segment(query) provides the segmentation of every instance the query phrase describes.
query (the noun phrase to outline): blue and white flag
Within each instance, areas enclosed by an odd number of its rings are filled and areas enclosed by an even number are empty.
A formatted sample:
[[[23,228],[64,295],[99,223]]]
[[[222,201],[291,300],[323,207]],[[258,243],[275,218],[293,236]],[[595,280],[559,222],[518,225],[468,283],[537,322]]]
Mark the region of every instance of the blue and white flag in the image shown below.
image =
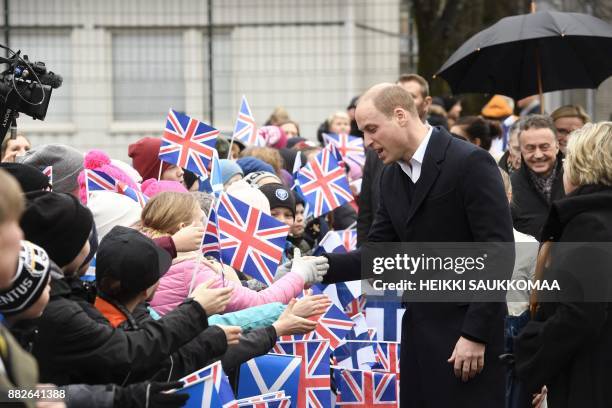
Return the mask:
[[[213,152],[213,157],[211,165],[211,169],[208,177],[204,178],[200,178],[200,186],[199,190],[207,192],[215,195],[216,199],[218,200],[224,188],[220,166],[219,160],[218,153],[215,148]]]
[[[397,299],[395,291],[387,296],[367,296],[365,314],[368,327],[376,329],[378,340],[389,341],[401,341],[401,324],[403,315],[405,310],[401,304]]]
[[[254,396],[282,391],[294,401],[297,401],[300,378],[300,369],[302,362],[301,356],[289,355],[267,354],[250,360],[241,365],[238,392],[238,398],[243,399]]]
[[[347,334],[345,343],[337,347],[333,352],[335,364],[342,367],[357,369],[369,369],[378,362],[375,352],[375,344],[371,341],[366,321],[364,315],[360,313],[351,318],[355,324],[351,331]]]

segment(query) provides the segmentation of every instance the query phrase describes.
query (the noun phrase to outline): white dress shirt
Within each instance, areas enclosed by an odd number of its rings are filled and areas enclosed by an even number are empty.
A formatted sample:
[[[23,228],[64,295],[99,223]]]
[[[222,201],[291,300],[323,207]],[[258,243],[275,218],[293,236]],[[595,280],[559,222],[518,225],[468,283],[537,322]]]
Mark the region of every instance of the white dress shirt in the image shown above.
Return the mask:
[[[398,163],[403,171],[405,172],[415,185],[420,177],[421,170],[427,146],[433,131],[433,127],[429,126],[428,132],[408,163],[402,160],[398,161]]]

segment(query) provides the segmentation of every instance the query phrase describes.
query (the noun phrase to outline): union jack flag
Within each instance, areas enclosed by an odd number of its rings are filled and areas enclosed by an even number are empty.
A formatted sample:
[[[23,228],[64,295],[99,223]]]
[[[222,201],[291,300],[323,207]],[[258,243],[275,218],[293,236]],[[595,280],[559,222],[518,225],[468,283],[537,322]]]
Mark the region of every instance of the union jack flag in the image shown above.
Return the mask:
[[[400,375],[400,343],[396,342],[376,342],[376,364],[371,368],[381,370],[387,372],[397,373],[398,380]]]
[[[129,197],[140,204],[141,207],[144,208],[149,199],[149,198],[139,191],[134,189],[127,185],[117,180],[117,191],[118,193]]]
[[[202,240],[201,249],[203,255],[207,256],[211,256],[220,261],[220,256],[221,250],[219,240],[219,236],[217,218],[215,207],[213,202],[210,207],[209,214],[205,230],[205,233]]]
[[[356,315],[360,313],[365,316],[365,310],[367,302],[366,296],[367,295],[363,294],[352,300],[345,306],[344,311],[347,315],[352,318]]]
[[[357,230],[355,229],[348,229],[346,230],[338,231],[341,235],[343,244],[348,253],[349,252],[356,249],[357,247]]]
[[[315,217],[323,215],[344,204],[354,200],[348,182],[344,169],[339,164],[337,159],[329,149],[323,149],[317,156],[309,161],[298,173],[298,180],[300,188]]]
[[[208,166],[212,159],[217,137],[219,133],[218,130],[196,119],[170,109],[168,115],[159,153],[159,159],[166,162],[171,163],[205,177],[208,175]]]
[[[86,184],[86,188],[88,193],[94,191],[117,191],[117,182],[114,178],[107,174],[101,171],[87,169],[85,170]]]
[[[301,335],[282,336],[281,341],[288,341],[311,340],[318,339],[325,339],[329,340],[332,351],[343,342],[348,332],[352,329],[355,324],[342,310],[332,303],[322,315],[310,317],[318,323],[314,331]],[[312,287],[312,291],[314,295],[322,293],[317,287]],[[297,297],[303,297],[303,292],[302,294]]]
[[[265,141],[258,135],[256,123],[251,111],[245,95],[243,95],[241,105],[233,132],[233,138],[240,141],[249,146],[265,146]]]
[[[302,360],[297,402],[297,408],[316,408],[331,407],[331,395],[330,388],[331,384],[329,367],[330,355],[329,343],[325,338],[320,340],[281,342],[277,342],[273,349],[273,351],[279,354],[289,354],[300,356]]]
[[[186,390],[190,395],[187,407],[209,407],[216,406],[224,408],[237,408],[237,404],[229,381],[222,368],[220,360],[197,371],[179,380],[183,385],[183,390]]]
[[[283,253],[289,228],[287,225],[266,214],[223,192],[218,205],[217,218],[222,262],[268,285],[272,284],[275,272]]]
[[[53,167],[51,166],[46,166],[42,171],[42,173],[46,175],[48,178],[51,185],[53,184]]]
[[[329,144],[334,145],[343,158],[359,166],[363,166],[365,163],[365,153],[363,139],[355,136],[351,136],[347,134],[324,134],[323,136],[325,141]]]
[[[357,370],[333,367],[337,388],[338,394],[336,402],[336,406],[355,406],[377,408],[398,408],[398,392],[396,376],[394,373],[387,373]]]
[[[126,196],[139,203],[143,209],[149,199],[140,192],[128,186],[124,183],[115,179],[109,175],[102,171],[86,169],[85,172],[85,182],[87,194],[88,197],[91,191],[112,191]]]

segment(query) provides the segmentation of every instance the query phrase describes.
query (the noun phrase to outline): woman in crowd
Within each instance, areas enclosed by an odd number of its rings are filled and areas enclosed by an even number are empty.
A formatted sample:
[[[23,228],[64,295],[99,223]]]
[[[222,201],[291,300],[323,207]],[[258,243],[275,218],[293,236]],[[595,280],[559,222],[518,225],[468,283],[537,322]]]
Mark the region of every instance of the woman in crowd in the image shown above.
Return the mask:
[[[461,117],[451,129],[451,133],[458,135],[465,138],[472,143],[488,151],[490,150],[493,139],[499,137],[501,134],[501,129],[497,123],[497,122],[484,119],[478,116],[467,116],[465,117]]]
[[[2,143],[0,149],[0,162],[14,162],[16,157],[25,155],[26,152],[30,150],[32,146],[29,140],[23,135],[17,135],[15,139],[9,138],[11,137],[6,137]]]
[[[183,169],[175,165],[159,160],[159,151],[161,144],[161,138],[145,137],[130,145],[128,149],[128,155],[132,160],[132,164],[144,180],[152,178],[162,180],[169,180],[184,183],[184,173]]]
[[[570,133],[575,130],[579,129],[591,120],[588,115],[582,107],[578,105],[567,105],[559,108],[552,112],[551,117],[555,126],[557,138],[559,143],[559,147],[562,153],[565,155]]]
[[[546,386],[548,390],[548,404],[550,408],[567,407],[612,407],[612,394],[609,389],[612,379],[610,368],[612,361],[612,292],[611,258],[609,244],[612,240],[612,121],[586,125],[571,134],[564,163],[564,186],[567,196],[553,203],[542,236],[545,241],[539,253],[535,279],[557,279],[563,292],[554,294],[552,299],[537,303],[542,293],[532,296],[531,304],[534,317],[515,341],[516,368],[519,375],[533,393]]]

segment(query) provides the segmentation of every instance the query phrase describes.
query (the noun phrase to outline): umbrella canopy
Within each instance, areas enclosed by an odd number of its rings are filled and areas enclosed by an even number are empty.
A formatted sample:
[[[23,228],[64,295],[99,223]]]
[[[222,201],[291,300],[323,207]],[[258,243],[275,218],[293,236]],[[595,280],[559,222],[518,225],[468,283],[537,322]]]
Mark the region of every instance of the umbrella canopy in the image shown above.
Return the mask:
[[[612,25],[587,14],[542,11],[535,13],[507,17],[470,38],[445,62],[436,75],[446,79],[454,94],[469,93],[498,93],[518,99],[539,93],[565,89],[595,88],[612,74]]]

